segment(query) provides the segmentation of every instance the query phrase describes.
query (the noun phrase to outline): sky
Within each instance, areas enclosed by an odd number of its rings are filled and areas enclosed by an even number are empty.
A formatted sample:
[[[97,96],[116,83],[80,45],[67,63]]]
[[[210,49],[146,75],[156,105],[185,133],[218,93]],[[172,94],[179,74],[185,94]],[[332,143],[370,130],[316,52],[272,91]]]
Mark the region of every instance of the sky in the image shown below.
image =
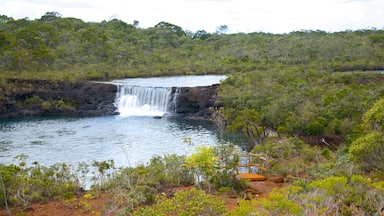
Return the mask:
[[[16,19],[27,18],[31,20],[38,19],[47,12],[58,12],[64,17],[75,17],[87,22],[100,22],[104,20],[118,19],[130,24],[137,20],[140,28],[150,28],[163,21],[179,26],[184,30],[195,32],[199,30],[204,30],[210,33],[216,32],[219,27],[224,25],[228,27],[227,33],[246,33],[255,32],[278,33],[288,33],[293,31],[312,30],[320,30],[330,32],[369,29],[384,29],[384,0],[107,0],[0,0],[0,14]]]

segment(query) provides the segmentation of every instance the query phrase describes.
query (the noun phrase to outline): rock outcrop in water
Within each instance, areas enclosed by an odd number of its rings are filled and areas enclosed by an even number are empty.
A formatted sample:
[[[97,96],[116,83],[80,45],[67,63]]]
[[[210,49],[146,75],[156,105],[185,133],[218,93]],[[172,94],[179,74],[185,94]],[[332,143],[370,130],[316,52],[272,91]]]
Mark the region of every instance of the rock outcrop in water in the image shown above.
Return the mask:
[[[0,100],[0,118],[10,118],[32,116],[89,116],[112,115],[115,111],[114,102],[117,89],[116,85],[83,81],[81,82],[60,81],[32,80],[8,79],[4,85],[0,85],[3,97]]]
[[[213,107],[217,105],[216,102],[217,97],[216,92],[218,85],[213,85],[209,86],[193,87],[188,87],[174,88],[172,92],[176,92],[177,96],[177,102],[175,105],[175,113],[178,114],[191,116],[196,117],[206,117],[212,114],[210,107]]]

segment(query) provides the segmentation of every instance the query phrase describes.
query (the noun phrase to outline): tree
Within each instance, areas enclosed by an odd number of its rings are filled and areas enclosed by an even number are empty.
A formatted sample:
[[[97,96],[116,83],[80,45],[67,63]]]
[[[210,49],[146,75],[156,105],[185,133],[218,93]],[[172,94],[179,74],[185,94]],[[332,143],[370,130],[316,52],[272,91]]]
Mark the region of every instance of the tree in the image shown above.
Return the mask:
[[[176,25],[165,22],[161,22],[156,25],[155,24],[155,28],[158,28],[167,29],[179,36],[184,36],[185,34],[185,33],[182,28]]]
[[[58,12],[53,11],[51,12],[46,12],[45,15],[42,16],[40,20],[44,22],[47,21],[54,20],[61,17],[61,14]]]
[[[139,21],[135,20],[134,19],[133,24],[134,28],[139,28]]]
[[[0,30],[0,54],[4,52],[7,48],[8,49],[11,44],[11,39],[8,33],[5,31],[1,29]]]
[[[228,30],[228,26],[226,25],[222,25],[216,28],[216,33],[219,34],[225,34]]]
[[[202,40],[204,40],[210,37],[211,35],[207,32],[204,30],[200,30],[196,31],[193,35],[192,38],[198,38]]]
[[[12,181],[14,181],[13,177],[15,176],[17,171],[15,166],[11,165],[6,165],[0,164],[0,181],[2,193],[0,196],[5,205],[7,211],[7,215],[9,216],[12,214],[11,213],[8,202],[8,189],[10,186]]]
[[[7,23],[14,20],[12,19],[14,18],[9,17],[5,15],[0,15],[0,23]]]
[[[218,158],[215,156],[213,147],[210,147],[203,146],[196,148],[196,152],[186,158],[185,163],[186,167],[192,168],[195,169],[196,173],[196,177],[199,183],[200,181],[200,176],[201,176],[206,180],[208,185],[209,191],[211,190],[210,184],[210,180],[209,178],[213,176],[218,170]]]
[[[372,108],[365,113],[363,117],[363,126],[366,130],[365,134],[356,140],[352,143],[349,149],[349,154],[356,162],[361,163],[362,166],[370,170],[376,169],[384,173],[384,135],[383,131],[384,127],[384,97],[375,103]]]
[[[225,115],[227,116],[228,120],[228,130],[234,132],[238,132],[240,131],[246,134],[249,142],[249,151],[257,144],[263,144],[265,138],[267,137],[265,127],[262,125],[260,113],[253,109],[244,108],[246,109],[238,110],[236,112],[226,111]]]
[[[373,107],[366,112],[363,117],[363,123],[366,129],[367,129],[384,133],[384,98],[383,98],[379,100],[373,105]]]
[[[384,134],[377,132],[372,132],[359,138],[353,142],[349,149],[349,153],[352,158],[357,162],[361,164],[361,165],[369,170],[376,169],[384,173]]]

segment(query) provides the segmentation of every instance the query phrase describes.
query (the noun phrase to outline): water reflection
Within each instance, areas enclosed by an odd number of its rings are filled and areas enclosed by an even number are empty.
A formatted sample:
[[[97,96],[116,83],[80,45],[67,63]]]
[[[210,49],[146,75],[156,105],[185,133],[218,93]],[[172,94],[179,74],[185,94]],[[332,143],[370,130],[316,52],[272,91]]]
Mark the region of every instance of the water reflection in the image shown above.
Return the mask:
[[[195,147],[203,145],[216,145],[220,142],[214,126],[207,122],[172,117],[157,119],[150,117],[133,117],[107,116],[105,117],[83,118],[31,118],[5,121],[1,122],[2,128],[0,132],[0,163],[15,163],[14,157],[21,154],[29,155],[29,161],[37,161],[43,165],[50,165],[64,162],[74,164],[81,162],[99,161],[113,159],[117,166],[132,166],[148,162],[151,157],[155,155],[174,154],[187,155],[194,151]],[[191,139],[192,143],[186,143],[185,138]]]

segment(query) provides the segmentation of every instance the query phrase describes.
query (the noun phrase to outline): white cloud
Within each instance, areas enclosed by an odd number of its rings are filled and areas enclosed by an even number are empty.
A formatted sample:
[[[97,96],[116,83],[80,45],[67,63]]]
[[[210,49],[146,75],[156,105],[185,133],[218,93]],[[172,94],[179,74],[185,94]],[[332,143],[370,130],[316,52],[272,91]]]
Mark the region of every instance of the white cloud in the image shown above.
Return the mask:
[[[145,28],[153,26],[162,21],[171,23],[190,31],[205,30],[213,33],[219,25],[227,25],[230,32],[253,32],[258,31],[278,33],[295,31],[304,29],[309,30],[341,31],[350,29],[351,30],[373,27],[380,29],[384,27],[383,11],[384,7],[384,1],[380,0],[289,0],[168,0],[112,0],[106,1],[94,0],[0,0],[0,13],[17,19],[27,17],[31,19],[39,18],[49,11],[57,11],[65,17],[75,17],[87,21],[98,22],[112,18],[117,18],[129,23],[138,20],[141,27]]]

